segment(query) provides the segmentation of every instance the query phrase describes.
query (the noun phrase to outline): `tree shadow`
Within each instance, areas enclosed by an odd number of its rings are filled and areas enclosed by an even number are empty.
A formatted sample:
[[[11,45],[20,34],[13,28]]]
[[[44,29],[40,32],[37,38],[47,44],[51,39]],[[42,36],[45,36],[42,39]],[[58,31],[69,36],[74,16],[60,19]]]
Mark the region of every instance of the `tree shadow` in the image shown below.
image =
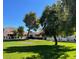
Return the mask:
[[[39,53],[39,57],[38,55],[37,57],[33,55],[32,57],[22,58],[25,59],[57,59],[61,56],[63,55],[63,58],[61,59],[67,59],[65,58],[69,56],[68,55],[64,53],[70,51],[75,51],[77,49],[72,49],[69,47],[60,46],[50,45],[37,45],[35,46],[18,46],[8,47],[7,49],[3,49],[6,53],[10,53],[17,52],[21,53],[22,52],[27,53],[28,52]]]

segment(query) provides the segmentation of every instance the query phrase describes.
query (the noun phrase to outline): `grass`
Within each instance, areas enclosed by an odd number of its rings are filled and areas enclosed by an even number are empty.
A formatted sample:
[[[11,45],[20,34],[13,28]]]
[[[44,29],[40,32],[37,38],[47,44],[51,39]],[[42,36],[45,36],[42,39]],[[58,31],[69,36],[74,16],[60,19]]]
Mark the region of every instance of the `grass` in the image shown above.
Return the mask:
[[[58,42],[58,45],[56,46],[55,47],[54,42],[43,40],[26,40],[22,41],[4,41],[3,45],[4,43],[3,49],[4,53],[3,51],[3,58],[6,59],[76,59],[76,44],[75,43],[63,42]]]

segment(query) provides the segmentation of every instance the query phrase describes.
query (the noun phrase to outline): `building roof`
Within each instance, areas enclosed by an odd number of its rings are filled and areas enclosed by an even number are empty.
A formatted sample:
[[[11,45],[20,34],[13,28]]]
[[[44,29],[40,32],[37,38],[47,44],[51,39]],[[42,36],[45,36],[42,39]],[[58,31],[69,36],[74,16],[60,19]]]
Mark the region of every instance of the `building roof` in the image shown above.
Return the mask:
[[[14,32],[15,28],[8,27],[10,28],[4,28],[3,32],[3,36],[7,36],[7,34],[13,34],[13,30]]]

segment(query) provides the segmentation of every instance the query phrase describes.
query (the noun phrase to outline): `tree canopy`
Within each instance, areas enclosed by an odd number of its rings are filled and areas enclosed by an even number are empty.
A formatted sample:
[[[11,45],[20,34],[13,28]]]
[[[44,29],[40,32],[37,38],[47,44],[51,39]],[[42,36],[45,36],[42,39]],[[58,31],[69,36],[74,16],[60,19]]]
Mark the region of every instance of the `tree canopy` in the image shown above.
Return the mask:
[[[26,27],[28,27],[30,29],[34,29],[34,30],[38,28],[36,15],[34,12],[29,12],[31,13],[26,14],[24,19],[23,22],[25,23]]]
[[[65,30],[68,35],[71,34],[73,34],[76,30],[76,0],[61,0],[62,2],[63,8],[65,8],[70,11],[67,13],[69,13],[68,22],[67,20]]]
[[[18,32],[18,36],[22,38],[24,31],[24,27],[20,26],[19,27],[17,30]]]

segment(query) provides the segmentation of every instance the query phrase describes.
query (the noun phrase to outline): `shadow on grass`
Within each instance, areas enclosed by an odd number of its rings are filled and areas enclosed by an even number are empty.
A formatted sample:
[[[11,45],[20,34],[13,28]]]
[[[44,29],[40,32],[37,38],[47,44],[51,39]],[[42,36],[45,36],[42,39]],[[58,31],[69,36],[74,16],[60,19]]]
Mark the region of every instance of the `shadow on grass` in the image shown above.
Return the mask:
[[[9,47],[6,49],[3,50],[7,53],[19,52],[20,54],[22,52],[27,53],[28,52],[39,53],[39,57],[38,55],[37,57],[33,55],[32,57],[22,58],[25,59],[57,59],[61,57],[59,56],[63,56],[62,59],[67,59],[65,58],[69,56],[68,55],[64,53],[66,52],[75,51],[77,49],[72,49],[69,47],[60,46],[50,45],[39,45],[35,46],[17,46]]]

